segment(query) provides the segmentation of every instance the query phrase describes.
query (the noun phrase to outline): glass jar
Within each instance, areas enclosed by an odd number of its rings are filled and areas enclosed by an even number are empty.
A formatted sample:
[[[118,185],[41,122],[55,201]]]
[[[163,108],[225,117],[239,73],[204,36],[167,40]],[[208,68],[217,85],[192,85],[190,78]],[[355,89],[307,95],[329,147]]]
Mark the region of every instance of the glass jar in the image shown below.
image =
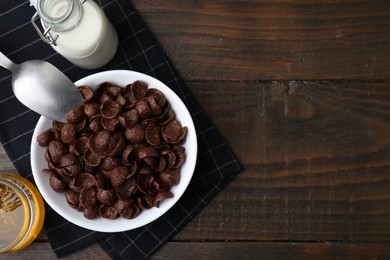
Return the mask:
[[[0,174],[0,253],[7,253],[19,251],[30,244],[39,234],[42,228],[45,214],[43,199],[35,186],[28,180],[20,176],[13,174]]]
[[[97,3],[91,0],[38,0],[36,4],[37,12],[32,18],[32,23],[43,41],[51,45],[56,51],[75,65],[81,68],[88,69],[95,69],[103,66],[111,60],[117,51],[118,43],[118,36],[113,26],[107,18],[103,11]],[[35,23],[38,16],[41,20],[41,24],[43,28],[43,34]]]

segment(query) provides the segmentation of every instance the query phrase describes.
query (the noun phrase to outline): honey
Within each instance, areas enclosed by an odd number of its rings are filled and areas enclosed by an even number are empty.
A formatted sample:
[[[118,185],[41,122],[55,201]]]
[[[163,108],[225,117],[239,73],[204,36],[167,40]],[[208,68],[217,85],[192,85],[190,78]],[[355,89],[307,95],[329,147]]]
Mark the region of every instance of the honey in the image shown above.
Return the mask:
[[[42,198],[40,194],[34,185],[26,179],[20,176],[12,174],[0,174],[0,253],[7,253],[19,251],[30,244],[39,234],[42,228],[44,217],[44,206]]]

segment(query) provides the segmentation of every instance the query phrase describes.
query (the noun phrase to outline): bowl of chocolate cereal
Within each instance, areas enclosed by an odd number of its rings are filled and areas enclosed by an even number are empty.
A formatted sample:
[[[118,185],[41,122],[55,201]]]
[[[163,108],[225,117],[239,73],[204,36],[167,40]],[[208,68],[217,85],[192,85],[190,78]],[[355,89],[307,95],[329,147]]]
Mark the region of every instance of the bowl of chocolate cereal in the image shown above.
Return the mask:
[[[103,232],[118,232],[134,229],[150,223],[163,215],[178,201],[188,187],[195,169],[197,157],[197,137],[192,117],[181,99],[168,87],[160,81],[148,75],[132,71],[122,70],[113,70],[94,74],[78,80],[75,84],[83,97],[83,105],[73,109],[66,116],[67,123],[53,121],[42,116],[39,120],[34,130],[31,146],[31,163],[34,180],[44,199],[52,209],[69,221],[86,229]]]

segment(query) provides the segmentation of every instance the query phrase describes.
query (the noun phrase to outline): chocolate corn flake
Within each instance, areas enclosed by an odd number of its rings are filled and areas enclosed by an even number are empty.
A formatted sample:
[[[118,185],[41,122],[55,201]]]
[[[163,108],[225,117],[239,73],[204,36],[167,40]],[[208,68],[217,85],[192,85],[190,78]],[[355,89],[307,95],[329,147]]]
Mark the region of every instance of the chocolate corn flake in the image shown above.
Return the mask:
[[[161,202],[174,196],[170,188],[180,182],[180,169],[185,160],[185,150],[183,146],[187,133],[187,127],[183,127],[179,121],[175,119],[175,113],[163,93],[159,90],[151,88],[141,81],[136,81],[123,87],[106,82],[101,83],[93,90],[89,87],[84,85],[77,88],[84,98],[82,106],[73,109],[66,115],[67,123],[53,121],[51,128],[43,132],[36,138],[39,145],[46,148],[45,158],[49,167],[42,172],[50,174],[49,184],[54,191],[64,193],[67,202],[72,208],[83,212],[84,217],[91,219],[99,217],[110,219],[121,217],[131,219],[138,217],[142,211],[154,207],[159,207]]]

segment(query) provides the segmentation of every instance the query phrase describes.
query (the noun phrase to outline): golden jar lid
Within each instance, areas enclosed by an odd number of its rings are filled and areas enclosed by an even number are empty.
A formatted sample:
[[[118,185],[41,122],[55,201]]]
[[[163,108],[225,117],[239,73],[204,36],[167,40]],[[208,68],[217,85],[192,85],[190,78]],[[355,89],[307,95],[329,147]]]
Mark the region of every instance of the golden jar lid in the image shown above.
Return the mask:
[[[42,198],[40,194],[33,184],[26,179],[14,174],[0,174],[0,253],[6,253],[18,251],[31,243],[39,234],[42,228],[44,217],[44,206]]]

